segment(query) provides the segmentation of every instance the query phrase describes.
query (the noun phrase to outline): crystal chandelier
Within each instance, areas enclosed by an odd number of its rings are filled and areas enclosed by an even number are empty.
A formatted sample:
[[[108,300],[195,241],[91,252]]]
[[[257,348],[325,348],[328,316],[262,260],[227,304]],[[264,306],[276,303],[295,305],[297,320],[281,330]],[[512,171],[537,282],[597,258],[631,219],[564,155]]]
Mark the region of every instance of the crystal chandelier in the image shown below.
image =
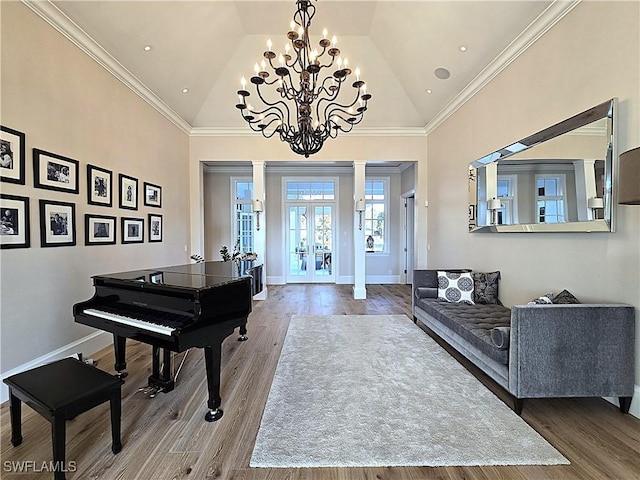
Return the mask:
[[[246,79],[242,78],[242,89],[237,91],[239,102],[236,106],[251,129],[268,138],[278,134],[281,140],[287,142],[295,153],[308,157],[320,150],[328,137],[337,138],[339,131],[348,132],[363,119],[371,94],[366,92],[366,84],[360,77],[359,68],[355,70],[355,80],[351,85],[355,92],[355,96],[343,103],[348,94],[338,99],[344,83],[352,73],[347,59],[342,60],[335,35],[330,41],[325,28],[322,39],[318,42],[320,49],[312,49],[309,31],[316,10],[312,0],[296,0],[297,8],[287,36],[284,53],[276,54],[272,49],[271,38],[267,42],[267,47],[260,65],[256,63],[254,67],[255,74],[250,79],[262,104],[258,109],[248,102],[249,92],[246,88]],[[323,68],[327,75],[322,79]]]

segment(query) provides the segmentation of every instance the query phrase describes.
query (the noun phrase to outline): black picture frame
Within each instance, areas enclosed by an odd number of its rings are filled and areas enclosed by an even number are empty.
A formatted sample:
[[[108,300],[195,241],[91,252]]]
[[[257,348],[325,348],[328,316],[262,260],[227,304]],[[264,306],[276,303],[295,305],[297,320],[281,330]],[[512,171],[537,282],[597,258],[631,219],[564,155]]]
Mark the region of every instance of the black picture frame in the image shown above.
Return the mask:
[[[111,245],[116,243],[117,218],[114,216],[89,214],[85,214],[85,245]]]
[[[150,243],[163,241],[163,216],[159,214],[148,214],[149,236],[148,240]]]
[[[30,227],[29,198],[20,196],[4,194],[0,194],[0,212],[2,212],[1,218],[0,235],[0,248],[4,249],[17,248],[30,248]]]
[[[34,180],[34,186],[38,188],[63,192],[75,194],[79,194],[79,185],[78,176],[79,162],[74,159],[40,149],[34,147],[33,152]]]
[[[138,179],[124,174],[119,174],[119,207],[123,209],[138,210]]]
[[[158,185],[152,184],[144,181],[144,205],[154,207],[161,208],[162,198],[162,187]]]
[[[76,246],[76,240],[75,203],[71,203],[41,199],[39,202],[40,210],[40,227],[41,247],[49,247]]]
[[[26,138],[25,134],[4,125],[0,125],[0,147],[1,151],[0,158],[0,181],[18,184],[25,185],[25,161],[26,155],[25,151]]]
[[[144,218],[121,217],[121,244],[144,243]]]
[[[112,206],[112,191],[113,193],[112,182],[113,175],[112,171],[94,165],[88,164],[87,167],[87,198],[88,204],[92,205],[110,207]]]

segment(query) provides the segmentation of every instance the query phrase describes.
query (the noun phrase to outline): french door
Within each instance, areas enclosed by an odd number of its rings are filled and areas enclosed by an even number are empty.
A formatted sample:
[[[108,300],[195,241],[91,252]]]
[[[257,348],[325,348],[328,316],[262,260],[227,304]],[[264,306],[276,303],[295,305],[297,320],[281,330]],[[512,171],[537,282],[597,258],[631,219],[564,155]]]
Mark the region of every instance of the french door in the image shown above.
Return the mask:
[[[334,217],[335,207],[333,203],[317,202],[288,202],[286,206],[287,216],[287,283],[308,283],[335,282],[335,271],[333,267],[334,251]]]

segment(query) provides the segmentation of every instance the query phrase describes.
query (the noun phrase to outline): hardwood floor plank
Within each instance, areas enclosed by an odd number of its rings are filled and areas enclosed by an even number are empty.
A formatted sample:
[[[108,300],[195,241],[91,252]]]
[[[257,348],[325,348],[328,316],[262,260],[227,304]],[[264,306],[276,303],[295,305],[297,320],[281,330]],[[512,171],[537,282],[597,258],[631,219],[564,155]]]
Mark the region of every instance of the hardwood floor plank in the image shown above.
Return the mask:
[[[67,473],[68,480],[164,480],[175,479],[296,480],[581,480],[589,479],[630,480],[640,478],[640,420],[620,413],[615,406],[602,399],[550,399],[526,401],[522,418],[571,461],[571,465],[542,466],[424,467],[289,469],[249,468],[249,462],[291,315],[404,314],[411,318],[411,287],[406,285],[367,285],[367,300],[354,300],[352,285],[302,284],[269,287],[269,299],[256,302],[249,318],[247,342],[237,342],[235,334],[225,340],[222,347],[221,393],[224,416],[216,423],[204,422],[207,394],[202,350],[194,349],[188,355],[173,392],[159,394],[153,399],[146,398],[137,388],[146,385],[150,370],[150,347],[133,341],[127,341],[128,376],[122,390],[122,430],[123,450],[117,455],[112,455],[108,405],[101,405],[67,422],[67,459],[76,462],[77,472]],[[14,448],[10,442],[9,408],[6,402],[0,408],[0,445],[3,463],[30,460],[40,464],[51,460],[50,424],[28,407],[23,406],[23,444]],[[49,472],[23,474],[2,470],[2,480],[38,480],[52,478]],[[106,348],[95,356],[100,369],[113,372],[113,348]],[[181,357],[174,357],[174,368]]]

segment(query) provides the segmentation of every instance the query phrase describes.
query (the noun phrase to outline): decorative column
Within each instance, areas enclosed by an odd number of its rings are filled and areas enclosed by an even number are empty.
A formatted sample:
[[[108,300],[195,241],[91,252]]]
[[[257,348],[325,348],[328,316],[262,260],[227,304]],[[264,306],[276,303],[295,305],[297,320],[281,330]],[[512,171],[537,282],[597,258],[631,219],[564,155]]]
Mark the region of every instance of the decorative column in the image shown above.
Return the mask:
[[[266,163],[263,161],[252,161],[253,177],[253,204],[255,232],[254,243],[254,249],[258,256],[257,261],[263,264],[262,273],[262,282],[264,287],[262,291],[253,297],[257,300],[265,300],[267,297],[266,272],[267,268],[266,253],[266,230],[267,224],[265,186],[265,175]]]
[[[203,181],[204,163],[198,160],[191,159],[189,166],[189,239],[190,245],[188,250],[185,243],[185,250],[188,258],[192,255],[199,255],[204,257],[204,192]]]
[[[366,161],[354,161],[354,200],[352,205],[354,214],[354,232],[353,236],[354,242],[354,285],[353,289],[354,299],[366,299],[365,274],[366,255],[365,250],[364,209],[365,179],[365,173]]]

